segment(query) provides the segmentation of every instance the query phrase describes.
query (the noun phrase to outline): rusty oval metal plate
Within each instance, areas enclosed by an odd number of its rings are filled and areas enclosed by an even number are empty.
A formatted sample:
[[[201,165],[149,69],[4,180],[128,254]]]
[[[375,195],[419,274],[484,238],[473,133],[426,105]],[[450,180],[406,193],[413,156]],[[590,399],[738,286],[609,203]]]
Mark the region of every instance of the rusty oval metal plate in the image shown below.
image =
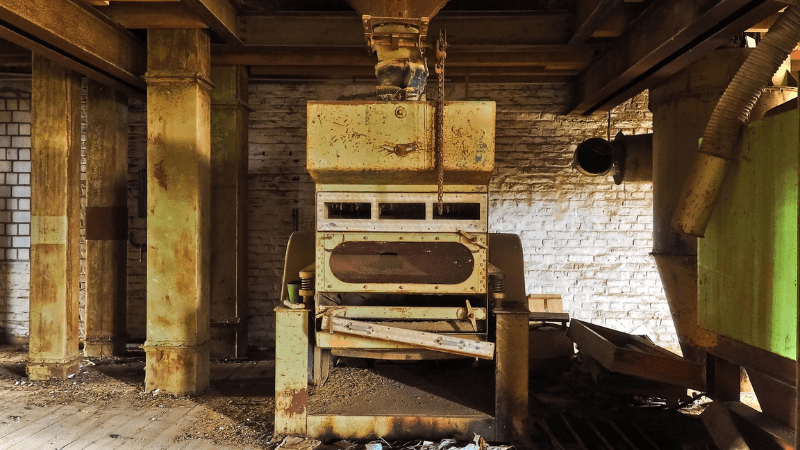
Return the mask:
[[[474,269],[474,259],[470,249],[458,242],[414,242],[350,241],[341,243],[333,249],[329,260],[332,274],[341,281],[347,283],[402,283],[425,284],[459,284],[467,281]]]

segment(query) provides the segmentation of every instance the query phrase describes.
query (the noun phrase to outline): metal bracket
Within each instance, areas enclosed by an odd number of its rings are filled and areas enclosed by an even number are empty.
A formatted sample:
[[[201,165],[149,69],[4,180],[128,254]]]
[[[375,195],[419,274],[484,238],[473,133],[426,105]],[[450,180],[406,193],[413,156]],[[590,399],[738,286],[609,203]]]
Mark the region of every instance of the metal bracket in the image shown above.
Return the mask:
[[[372,52],[375,52],[378,45],[387,45],[396,50],[401,47],[413,47],[422,50],[426,47],[425,41],[427,34],[430,19],[426,17],[415,19],[407,19],[387,17],[373,17],[369,15],[362,15],[362,22],[365,35],[365,39]],[[375,32],[375,27],[389,24],[398,24],[411,26],[419,30],[419,34],[411,33],[389,33]]]

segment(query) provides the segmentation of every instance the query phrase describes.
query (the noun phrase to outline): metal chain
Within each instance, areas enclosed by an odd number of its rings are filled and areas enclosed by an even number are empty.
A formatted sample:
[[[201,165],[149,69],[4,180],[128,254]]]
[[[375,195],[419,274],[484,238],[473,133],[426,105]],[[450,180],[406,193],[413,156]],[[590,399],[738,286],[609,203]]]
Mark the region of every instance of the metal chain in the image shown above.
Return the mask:
[[[443,152],[443,138],[444,100],[445,96],[444,89],[444,78],[446,51],[447,46],[446,37],[446,31],[440,30],[436,51],[437,59],[435,70],[438,76],[438,92],[436,110],[436,127],[435,154],[438,173],[438,213],[441,217],[443,213],[443,189],[444,175]]]

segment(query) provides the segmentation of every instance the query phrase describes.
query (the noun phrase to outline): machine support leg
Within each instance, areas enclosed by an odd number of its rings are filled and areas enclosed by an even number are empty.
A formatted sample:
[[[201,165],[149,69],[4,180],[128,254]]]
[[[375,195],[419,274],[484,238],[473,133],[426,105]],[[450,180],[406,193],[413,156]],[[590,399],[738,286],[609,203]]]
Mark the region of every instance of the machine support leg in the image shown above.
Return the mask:
[[[528,324],[529,312],[525,307],[511,304],[507,309],[494,311],[496,316],[496,394],[495,392],[496,439],[503,442],[518,441],[524,438],[528,411],[528,338],[529,328]]]
[[[128,100],[126,95],[93,81],[89,81],[87,109],[87,185],[85,226],[86,234],[86,330],[84,354],[90,357],[124,356],[126,343],[127,239]]]
[[[80,260],[79,238],[80,156],[80,76],[34,53],[32,71],[32,140],[30,288],[30,346],[27,372],[31,380],[64,379],[79,368],[79,325],[78,308]]]
[[[309,309],[291,309],[283,307],[275,308],[276,316],[275,403],[275,434],[294,434],[305,435],[307,430],[307,415],[309,364]]]

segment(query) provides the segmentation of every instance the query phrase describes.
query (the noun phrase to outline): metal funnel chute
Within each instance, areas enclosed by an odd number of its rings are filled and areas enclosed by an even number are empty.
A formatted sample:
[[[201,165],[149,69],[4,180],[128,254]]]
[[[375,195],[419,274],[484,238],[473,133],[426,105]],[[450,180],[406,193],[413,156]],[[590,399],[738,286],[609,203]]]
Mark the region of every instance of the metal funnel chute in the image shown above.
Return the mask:
[[[447,0],[426,1],[418,0],[389,0],[385,1],[349,0],[350,4],[361,14],[367,44],[377,56],[376,73],[379,83],[377,90],[378,97],[383,100],[424,100],[428,70],[424,55],[425,45],[430,19],[443,7]]]
[[[426,0],[386,0],[382,1],[364,0],[348,0],[351,5],[359,14],[369,16],[385,18],[399,18],[403,19],[426,18],[430,19],[443,7],[447,0],[428,1]]]

